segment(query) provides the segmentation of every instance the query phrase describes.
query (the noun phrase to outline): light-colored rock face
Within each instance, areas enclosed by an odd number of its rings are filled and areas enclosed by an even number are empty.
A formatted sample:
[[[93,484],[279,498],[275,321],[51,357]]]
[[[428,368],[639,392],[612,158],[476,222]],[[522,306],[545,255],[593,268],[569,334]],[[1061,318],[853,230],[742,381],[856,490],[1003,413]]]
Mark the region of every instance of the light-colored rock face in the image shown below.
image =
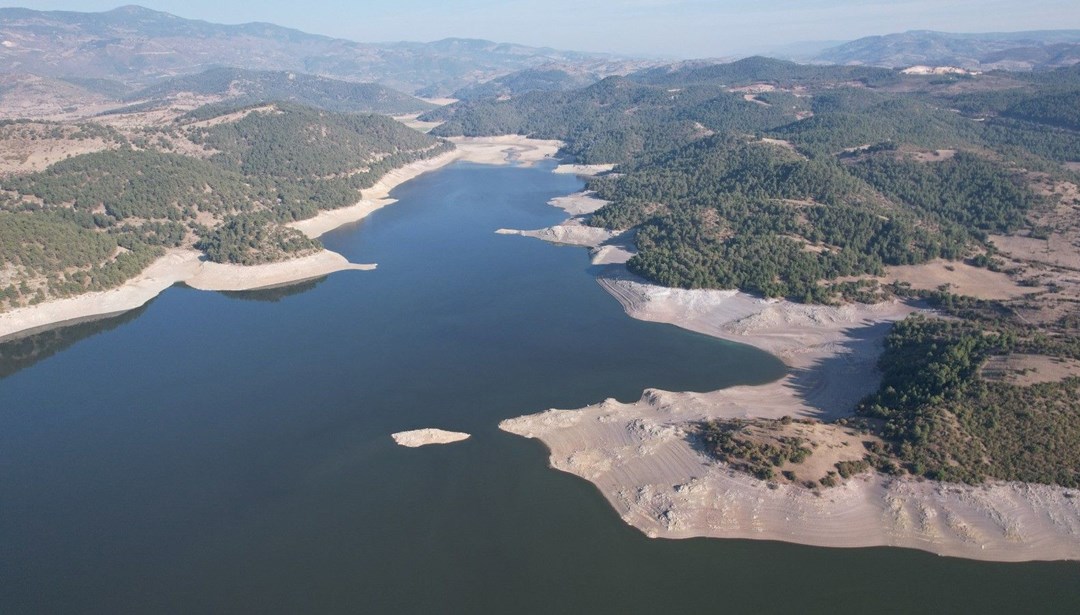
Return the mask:
[[[585,177],[589,177],[612,171],[616,165],[612,164],[595,164],[591,165],[577,164],[561,164],[555,168],[553,172],[561,174],[572,174]]]
[[[608,201],[598,198],[592,192],[586,191],[576,193],[551,199],[548,204],[563,210],[570,216],[580,216],[588,214],[592,214],[609,203]]]
[[[393,433],[392,437],[398,445],[411,448],[415,448],[428,445],[443,444],[448,444],[461,441],[469,438],[471,434],[460,432],[455,432],[432,428],[423,429]]]

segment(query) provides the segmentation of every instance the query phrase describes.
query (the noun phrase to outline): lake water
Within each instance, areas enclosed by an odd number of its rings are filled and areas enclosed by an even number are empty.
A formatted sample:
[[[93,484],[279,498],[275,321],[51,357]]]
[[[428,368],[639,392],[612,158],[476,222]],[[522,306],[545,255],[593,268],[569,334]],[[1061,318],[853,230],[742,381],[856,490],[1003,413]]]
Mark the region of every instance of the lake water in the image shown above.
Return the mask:
[[[635,401],[645,387],[701,391],[778,379],[784,367],[768,354],[665,326],[633,320],[596,284],[586,251],[492,232],[499,227],[539,228],[563,218],[546,200],[581,189],[580,179],[539,170],[457,164],[403,185],[394,194],[401,202],[322,239],[354,262],[379,262],[374,272],[345,272],[291,289],[218,295],[176,286],[136,313],[0,346],[0,613],[78,612],[437,613],[898,612],[1080,612],[1080,563],[1010,565],[970,562],[899,549],[831,550],[757,541],[652,541],[623,523],[589,482],[548,469],[543,445],[498,431],[499,420],[552,407],[574,408],[610,397]],[[474,434],[462,443],[417,449],[396,447],[391,432],[434,426]]]

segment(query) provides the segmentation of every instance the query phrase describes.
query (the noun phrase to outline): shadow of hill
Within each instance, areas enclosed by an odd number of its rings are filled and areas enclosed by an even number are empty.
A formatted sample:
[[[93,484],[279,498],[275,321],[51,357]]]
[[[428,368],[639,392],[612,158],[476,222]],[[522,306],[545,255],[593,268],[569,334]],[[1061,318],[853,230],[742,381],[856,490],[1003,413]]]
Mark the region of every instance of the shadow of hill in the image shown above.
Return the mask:
[[[835,352],[814,362],[808,367],[793,369],[788,377],[788,383],[807,406],[814,410],[813,417],[826,422],[852,415],[857,404],[864,398],[877,390],[882,377],[876,365],[883,347],[884,339],[894,324],[890,321],[848,328],[843,331],[844,339],[836,344]]]

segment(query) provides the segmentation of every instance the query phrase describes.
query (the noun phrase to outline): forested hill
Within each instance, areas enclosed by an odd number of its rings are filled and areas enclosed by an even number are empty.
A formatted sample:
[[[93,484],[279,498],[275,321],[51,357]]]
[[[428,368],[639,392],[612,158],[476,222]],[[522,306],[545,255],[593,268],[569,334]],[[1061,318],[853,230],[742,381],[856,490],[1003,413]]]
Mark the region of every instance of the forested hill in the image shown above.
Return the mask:
[[[204,250],[211,260],[244,264],[267,262],[309,253],[320,246],[283,223],[315,216],[320,210],[349,206],[359,200],[360,190],[370,186],[389,170],[445,151],[453,146],[408,128],[384,116],[340,114],[292,104],[279,103],[245,108],[216,107],[199,110],[163,127],[143,128],[127,133],[88,124],[70,136],[63,125],[34,122],[7,122],[0,126],[1,135],[10,142],[48,138],[95,139],[100,151],[67,157],[39,172],[0,178],[0,261],[3,265],[0,289],[0,309],[115,286],[139,272],[167,247],[194,246]]]
[[[241,105],[274,101],[287,101],[332,111],[397,115],[424,112],[436,106],[412,96],[374,83],[355,83],[289,71],[262,71],[220,67],[195,74],[169,79],[124,97],[129,102],[147,101],[165,103],[181,94],[190,94],[215,97],[235,105]]]
[[[398,166],[416,153],[436,146],[435,139],[384,116],[331,113],[289,103],[276,103],[266,106],[256,106],[234,111],[216,106],[193,112],[184,117],[194,120],[186,128],[192,142],[203,145],[215,152],[209,159],[225,168],[236,170],[250,176],[263,176],[297,180],[362,175],[381,176],[386,169]],[[234,121],[219,123],[212,120],[218,114],[243,116]]]
[[[481,83],[475,84],[456,90],[450,97],[460,100],[472,100],[516,95],[536,91],[565,91],[587,86],[599,80],[599,76],[591,72],[579,72],[556,67],[542,67],[518,71]]]
[[[809,87],[832,87],[839,84],[884,85],[899,82],[898,72],[886,68],[834,65],[807,65],[761,56],[754,56],[729,63],[675,65],[643,70],[628,76],[634,81],[642,84],[678,87],[694,84],[711,84],[731,87],[767,84],[780,88]]]
[[[664,151],[719,130],[753,132],[777,128],[792,122],[805,107],[801,100],[787,93],[763,95],[769,102],[748,101],[744,94],[713,84],[691,85],[670,92],[668,87],[645,85],[624,77],[610,77],[585,88],[569,92],[531,92],[506,100],[488,99],[458,103],[426,114],[423,119],[445,121],[432,132],[440,136],[502,134],[524,134],[541,138],[561,139],[568,143],[566,153],[585,163],[626,162],[643,153]]]
[[[567,153],[586,163],[625,162],[639,155],[664,151],[714,132],[753,133],[775,131],[815,115],[848,113],[873,116],[874,106],[908,100],[918,108],[902,111],[903,119],[919,122],[931,117],[933,125],[958,122],[944,109],[889,90],[928,84],[888,69],[860,67],[808,66],[772,59],[755,57],[728,64],[650,69],[623,77],[610,77],[593,85],[570,92],[532,92],[507,99],[465,101],[427,113],[423,118],[446,122],[433,133],[445,136],[517,133],[568,141]],[[872,116],[860,121],[876,121]]]
[[[862,288],[829,281],[848,276],[882,275],[885,266],[921,263],[936,258],[958,259],[968,255],[988,233],[1012,231],[1024,224],[1024,213],[1035,197],[1007,166],[965,152],[933,165],[916,162],[896,148],[881,148],[841,162],[829,157],[805,157],[781,143],[728,136],[711,136],[649,161],[623,166],[621,178],[596,180],[590,186],[611,203],[597,212],[591,223],[617,228],[637,227],[638,254],[628,263],[631,270],[666,285],[696,288],[737,288],[768,296],[781,296],[807,302],[831,302],[843,297],[858,298]]]
[[[763,58],[751,58],[730,64],[653,69],[568,92],[534,92],[515,97],[464,102],[429,113],[426,117],[446,120],[434,135],[517,133],[566,141],[565,154],[585,163],[620,163],[618,178],[596,180],[591,187],[613,203],[596,214],[592,224],[637,229],[638,254],[629,265],[641,275],[667,285],[740,289],[815,303],[866,294],[843,278],[882,274],[884,266],[922,263],[936,258],[971,259],[989,248],[986,236],[1027,228],[1025,213],[1037,199],[1024,180],[1024,168],[1069,174],[1064,165],[1080,159],[1076,112],[1080,105],[1080,81],[1074,68],[1041,75],[915,76],[880,68],[801,65]],[[926,152],[948,151],[947,156],[930,165]]]
[[[627,162],[641,156],[666,151],[712,133],[767,134],[791,142],[806,155],[836,155],[844,149],[890,142],[928,148],[954,148],[999,151],[1010,158],[1059,163],[1080,160],[1080,144],[1075,137],[1075,100],[1080,87],[1080,70],[1074,67],[1034,75],[999,72],[983,75],[907,75],[888,69],[865,67],[809,66],[764,58],[750,58],[733,63],[710,66],[694,65],[652,69],[622,77],[610,77],[587,87],[567,92],[531,92],[508,98],[465,101],[427,113],[423,118],[446,122],[433,133],[446,136],[518,133],[567,141],[566,153],[585,163]]]

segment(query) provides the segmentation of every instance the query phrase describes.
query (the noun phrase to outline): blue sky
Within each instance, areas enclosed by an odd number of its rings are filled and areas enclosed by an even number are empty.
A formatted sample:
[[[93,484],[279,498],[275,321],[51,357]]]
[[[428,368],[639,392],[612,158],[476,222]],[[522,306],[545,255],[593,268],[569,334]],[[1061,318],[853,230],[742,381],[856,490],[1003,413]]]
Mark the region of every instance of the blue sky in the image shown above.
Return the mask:
[[[864,3],[848,0],[470,0],[264,0],[244,4],[219,0],[142,0],[141,5],[186,17],[225,23],[266,21],[303,30],[361,41],[432,40],[451,36],[472,37],[572,49],[686,57],[720,56],[758,51],[787,43],[816,40],[841,40],[913,29],[928,29],[959,32],[1009,31],[1036,29],[1080,29],[1080,0],[872,0]],[[22,5],[40,9],[96,11],[114,8],[119,2],[91,0],[31,0]]]

